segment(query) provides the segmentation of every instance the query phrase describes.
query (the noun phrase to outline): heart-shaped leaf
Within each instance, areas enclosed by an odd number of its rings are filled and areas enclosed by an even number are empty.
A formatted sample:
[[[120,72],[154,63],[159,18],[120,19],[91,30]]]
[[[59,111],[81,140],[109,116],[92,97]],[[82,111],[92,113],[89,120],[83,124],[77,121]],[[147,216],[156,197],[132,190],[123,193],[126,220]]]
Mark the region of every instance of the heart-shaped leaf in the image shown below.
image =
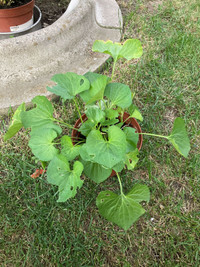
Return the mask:
[[[90,83],[87,78],[86,78],[82,75],[78,75],[78,74],[71,72],[67,72],[69,73],[61,74],[57,74],[52,77],[52,80],[58,84],[54,86],[50,88],[51,87],[47,87],[47,90],[57,95],[62,97],[64,100],[68,99],[72,99],[78,94],[89,89],[90,87]]]
[[[109,83],[106,87],[105,91],[105,95],[112,103],[112,105],[114,105],[118,106],[122,108],[126,108],[130,106],[132,102],[131,92],[130,88],[126,85],[119,83]]]
[[[88,118],[92,122],[95,124],[96,124],[100,122],[105,119],[105,112],[101,110],[98,106],[92,105],[94,106],[89,106],[87,109],[86,114]]]
[[[68,162],[64,155],[60,154],[60,155],[54,157],[50,163],[47,170],[47,180],[50,184],[57,185],[59,188],[59,197],[57,201],[58,202],[64,202],[68,199],[75,196],[77,192],[77,188],[81,188],[83,183],[83,182],[80,178],[81,174],[83,170],[83,166],[81,162],[77,161],[74,163],[73,170],[70,170],[70,167]]]
[[[111,126],[108,130],[108,140],[104,138],[101,132],[97,130],[92,130],[88,136],[86,141],[86,145],[87,153],[91,156],[93,157],[93,161],[107,167],[107,168],[111,168],[119,162],[123,160],[125,156],[127,145],[126,141],[126,137],[122,130],[115,126]]]
[[[79,131],[80,131],[82,135],[87,136],[91,131],[94,127],[95,125],[95,123],[88,119],[88,120],[83,123],[79,129]]]
[[[136,39],[129,39],[125,41],[123,45],[122,45],[119,43],[114,43],[111,41],[96,40],[93,45],[92,50],[96,52],[99,52],[111,55],[113,57],[114,61],[116,61],[121,58],[124,58],[128,60],[141,57],[143,52],[142,46],[140,41]]]
[[[128,109],[128,111],[130,115],[131,118],[135,118],[141,121],[143,121],[143,119],[142,115],[137,107],[138,106],[136,106],[132,104],[131,105]]]
[[[62,135],[61,142],[61,146],[62,148],[61,153],[65,156],[68,161],[69,159],[69,161],[74,159],[79,155],[79,151],[81,146],[79,145],[73,145],[72,141],[70,137],[66,135],[64,135],[63,137]]]
[[[111,109],[107,109],[105,110],[106,116],[108,119],[114,119],[118,118],[119,114],[117,110]]]
[[[190,144],[189,140],[185,126],[184,120],[181,118],[176,118],[174,122],[173,128],[171,133],[170,136],[167,137],[168,139],[179,153],[185,157],[187,157],[190,150]]]
[[[32,101],[32,103],[36,104],[37,106],[31,110],[30,111],[22,112],[21,115],[22,122],[25,128],[30,128],[28,127],[35,128],[45,127],[46,125],[54,127],[53,120],[54,120],[53,115],[53,107],[50,101],[44,96],[36,96]]]
[[[137,156],[138,156],[139,152],[137,148],[135,150],[130,152],[127,154],[126,155],[126,160],[125,162],[128,170],[133,170],[135,167],[139,159]]]
[[[120,172],[121,172],[125,165],[125,164],[122,160],[122,162],[117,163],[113,168],[114,171],[119,173]]]
[[[99,194],[96,201],[96,204],[99,210],[100,214],[104,217],[109,221],[115,223],[119,226],[126,230],[142,215],[146,212],[138,202],[145,201],[149,201],[150,195],[148,187],[144,185],[136,184],[127,195],[122,194],[118,195],[110,191],[104,191]]]
[[[126,136],[127,146],[127,151],[125,152],[129,153],[130,151],[134,151],[137,147],[137,142],[138,144],[139,137],[138,133],[134,132],[136,131],[135,128],[129,127],[125,127],[123,130]]]
[[[25,103],[22,103],[17,109],[14,114],[12,118],[11,123],[8,130],[4,136],[4,141],[6,141],[15,135],[23,126],[21,119],[21,114],[24,110],[25,112]]]
[[[99,100],[103,99],[105,88],[110,78],[104,75],[99,74],[90,72],[89,72],[84,75],[91,83],[89,90],[86,91],[81,93],[80,95],[84,102],[88,105],[93,103]]]
[[[140,41],[136,39],[129,39],[125,41],[120,51],[120,56],[128,60],[140,58],[142,56],[143,52],[142,46]]]
[[[85,175],[95,182],[98,183],[100,183],[107,179],[110,175],[112,171],[112,169],[107,168],[97,163],[96,163],[89,161],[85,161],[83,160],[82,162],[84,166],[84,171]]]
[[[113,42],[109,40],[105,42],[106,41],[100,40],[96,40],[93,45],[92,50],[92,51],[96,52],[100,52],[103,53],[108,54],[113,57],[113,58],[116,62],[117,60],[120,56],[119,56],[122,46],[121,44],[116,42],[114,44]]]
[[[55,148],[53,143],[51,142],[57,137],[57,133],[52,129],[40,129],[42,130],[37,132],[35,130],[34,134],[32,134],[29,142],[29,146],[32,150],[33,153],[39,160],[44,161],[50,161],[57,153],[58,155],[59,150]]]

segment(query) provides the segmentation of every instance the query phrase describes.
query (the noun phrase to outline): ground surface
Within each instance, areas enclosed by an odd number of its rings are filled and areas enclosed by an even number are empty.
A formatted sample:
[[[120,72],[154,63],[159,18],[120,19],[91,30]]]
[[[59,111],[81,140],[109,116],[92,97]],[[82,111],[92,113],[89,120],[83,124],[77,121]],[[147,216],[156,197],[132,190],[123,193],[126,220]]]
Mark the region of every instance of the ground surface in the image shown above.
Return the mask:
[[[47,184],[45,175],[38,179],[32,179],[30,176],[35,170],[39,166],[27,145],[29,140],[24,131],[20,131],[18,135],[6,143],[3,142],[3,135],[8,127],[8,122],[12,114],[11,110],[7,118],[1,117],[0,150],[0,256],[1,266],[61,266],[146,267],[152,266],[159,267],[200,267],[200,230],[199,226],[200,190],[200,82],[199,64],[200,60],[200,45],[199,0],[171,0],[159,1],[137,0],[133,1],[117,0],[121,7],[124,17],[124,26],[123,41],[129,38],[139,38],[143,45],[144,53],[140,60],[128,62],[121,61],[117,65],[116,81],[128,84],[131,89],[135,94],[134,102],[141,110],[144,120],[141,124],[143,132],[152,132],[160,134],[167,134],[171,129],[175,117],[182,117],[185,121],[191,142],[191,151],[187,159],[180,156],[172,147],[162,140],[145,137],[140,155],[140,159],[134,171],[122,172],[123,186],[127,190],[133,183],[140,182],[148,185],[151,192],[151,201],[145,206],[146,214],[126,232],[105,220],[99,215],[95,203],[96,197],[100,191],[108,189],[118,192],[118,183],[114,177],[106,181],[104,185],[97,185],[86,179],[83,186],[75,198],[63,203],[57,203],[57,188]],[[73,124],[76,116],[73,111],[71,101],[63,109],[60,102],[54,104],[56,109],[55,115],[64,119]],[[105,73],[110,74],[109,63]],[[67,116],[63,115],[67,109]]]

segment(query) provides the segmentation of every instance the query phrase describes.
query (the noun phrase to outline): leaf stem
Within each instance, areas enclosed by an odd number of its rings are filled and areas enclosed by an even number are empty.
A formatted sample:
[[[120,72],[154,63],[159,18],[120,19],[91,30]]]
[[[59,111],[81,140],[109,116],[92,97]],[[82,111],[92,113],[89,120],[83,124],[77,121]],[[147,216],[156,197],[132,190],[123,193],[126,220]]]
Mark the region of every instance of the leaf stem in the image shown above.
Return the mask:
[[[78,130],[78,129],[71,126],[71,125],[64,122],[56,119],[55,120],[55,117],[53,121],[58,122],[61,124],[65,125],[66,126],[71,129]]]
[[[113,79],[114,73],[117,60],[114,60],[112,72],[111,78],[111,82]]]
[[[83,124],[83,120],[78,106],[77,102],[75,98],[73,98],[73,100],[75,104],[77,110],[82,124]]]
[[[159,135],[157,134],[145,133],[141,132],[143,133],[139,133],[137,134],[145,135],[158,137],[168,139],[168,136]]]
[[[119,175],[118,172],[116,172],[118,180],[120,185],[120,189],[121,195],[125,195],[123,193],[123,190],[121,180]]]

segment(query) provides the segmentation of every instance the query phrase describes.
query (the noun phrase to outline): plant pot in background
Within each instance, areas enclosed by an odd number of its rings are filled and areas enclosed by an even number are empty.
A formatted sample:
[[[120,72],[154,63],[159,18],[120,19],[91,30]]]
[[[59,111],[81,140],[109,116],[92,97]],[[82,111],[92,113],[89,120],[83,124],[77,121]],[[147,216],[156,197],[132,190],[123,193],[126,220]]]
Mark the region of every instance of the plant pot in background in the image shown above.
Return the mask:
[[[20,31],[24,29],[26,29],[32,26],[33,22],[33,16],[34,0],[31,0],[30,2],[24,5],[18,7],[6,9],[0,9],[0,32],[15,32]]]
[[[124,112],[123,119],[125,122],[125,126],[126,125],[135,129],[136,129],[136,132],[139,133],[142,133],[142,131],[136,119],[132,118],[127,119],[129,116],[130,115],[126,112]],[[72,130],[72,142],[74,146],[76,143],[77,137],[80,137],[81,133],[77,130],[74,130],[80,128],[82,124],[80,117],[76,122],[74,126],[75,129]],[[143,136],[140,134],[139,137],[139,139],[137,145],[138,150],[140,150],[141,149],[143,140]],[[84,122],[88,119],[87,118],[86,114],[83,114],[82,117],[83,122]],[[113,170],[110,176],[111,177],[116,175],[116,172]],[[121,118],[119,117],[118,117],[119,119]],[[126,122],[125,120],[127,120]]]

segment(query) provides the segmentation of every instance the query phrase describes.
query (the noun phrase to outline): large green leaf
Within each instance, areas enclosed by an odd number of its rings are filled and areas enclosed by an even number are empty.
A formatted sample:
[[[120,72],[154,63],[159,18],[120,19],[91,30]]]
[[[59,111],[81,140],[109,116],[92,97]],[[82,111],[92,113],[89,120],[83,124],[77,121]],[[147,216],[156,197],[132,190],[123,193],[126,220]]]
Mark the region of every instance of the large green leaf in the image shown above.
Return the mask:
[[[96,40],[93,45],[92,50],[95,52],[99,52],[111,55],[115,61],[119,58],[119,54],[122,46],[120,45],[122,44],[115,42],[114,44],[113,42],[109,40],[105,42],[106,41],[100,40]]]
[[[37,132],[35,130],[34,134],[32,134],[29,142],[29,146],[32,150],[33,153],[39,160],[44,161],[50,161],[57,153],[58,155],[59,150],[55,148],[53,143],[51,142],[57,137],[57,133],[52,129],[41,129],[41,130]]]
[[[57,95],[62,97],[64,100],[68,99],[72,99],[78,94],[89,89],[90,87],[90,83],[87,78],[86,79],[83,75],[79,75],[75,73],[71,72],[68,72],[64,74],[57,74],[52,77],[52,80],[56,82],[58,84],[54,86],[50,88],[51,87],[47,87],[47,90]]]
[[[118,118],[119,114],[120,113],[116,110],[112,109],[107,109],[105,110],[106,116],[108,119],[114,119]]]
[[[143,52],[142,46],[140,41],[136,39],[129,39],[125,41],[120,51],[120,56],[128,60],[139,58],[142,56]]]
[[[24,110],[25,112],[25,103],[22,103],[17,109],[14,114],[12,118],[11,123],[8,130],[4,136],[4,141],[6,141],[12,137],[21,129],[23,125],[21,119],[21,114]]]
[[[138,156],[139,152],[137,148],[135,150],[130,152],[127,154],[126,155],[126,160],[125,162],[128,170],[133,170],[135,167],[139,159],[137,156]]]
[[[50,126],[53,125],[54,125],[53,122],[54,118],[53,117],[53,107],[50,101],[44,96],[37,96],[31,101],[38,106],[29,111],[23,112],[22,112],[21,116],[22,122],[25,128],[31,127],[32,128],[36,128],[43,127],[46,125]]]
[[[88,118],[92,122],[95,124],[96,124],[100,122],[105,119],[105,112],[101,110],[98,106],[92,105],[94,106],[89,106],[87,109],[86,114]]]
[[[100,183],[107,179],[110,175],[112,171],[112,169],[107,168],[97,163],[96,163],[89,161],[85,161],[83,160],[82,162],[84,166],[84,171],[85,175],[95,182],[98,183]]]
[[[130,117],[135,118],[141,121],[143,121],[143,118],[141,113],[138,108],[138,107],[133,104],[131,104],[131,105],[128,109],[128,111],[130,115]]]
[[[89,80],[91,84],[89,90],[86,91],[81,93],[80,95],[84,102],[88,105],[93,103],[99,100],[103,99],[105,88],[110,78],[104,75],[99,74],[90,72],[89,72],[85,74],[85,77]]]
[[[176,118],[174,122],[173,128],[171,133],[170,136],[167,137],[168,139],[179,153],[185,157],[187,157],[190,150],[190,144],[189,140],[185,126],[184,120],[181,118]]]
[[[88,136],[86,141],[86,145],[87,153],[91,156],[93,157],[93,161],[109,168],[111,168],[119,162],[123,160],[125,156],[127,146],[126,137],[122,130],[115,126],[111,126],[108,130],[108,140],[102,136],[101,132],[97,130],[92,130]]]
[[[66,135],[65,135],[63,136],[62,136],[61,140],[62,154],[65,155],[66,159],[70,161],[71,160],[75,159],[75,156],[76,158],[79,154],[79,151],[81,146],[79,145],[73,145],[72,141],[70,137]]]
[[[125,41],[123,45],[119,43],[113,43],[113,42],[109,40],[105,42],[105,41],[100,40],[96,40],[93,45],[92,50],[96,52],[99,52],[111,55],[113,57],[114,61],[116,61],[121,58],[126,58],[124,59],[130,60],[134,58],[138,58],[141,57],[143,52],[141,43],[139,40],[135,39],[129,39]]]
[[[116,105],[122,108],[126,108],[130,106],[132,102],[131,91],[129,87],[127,85],[119,83],[109,83],[106,87],[105,92],[105,96],[111,101],[113,105]]]
[[[83,182],[80,178],[81,174],[83,170],[83,166],[81,162],[77,161],[74,163],[73,170],[70,170],[70,167],[68,162],[64,155],[60,154],[60,155],[54,157],[50,163],[47,170],[47,181],[50,183],[59,187],[59,197],[57,201],[58,202],[64,202],[68,199],[75,196],[77,192],[77,188],[81,188],[83,183]]]
[[[127,195],[122,194],[118,195],[110,191],[104,191],[99,194],[96,201],[97,206],[101,215],[111,222],[115,223],[119,226],[126,230],[142,215],[146,212],[138,202],[145,201],[149,201],[150,195],[148,187],[144,185],[136,184]]]
[[[133,200],[139,203],[142,201],[144,201],[149,202],[150,198],[150,193],[149,188],[145,185],[137,184],[136,183],[126,196],[130,198],[135,199]]]
[[[95,123],[88,119],[88,120],[83,123],[79,129],[79,131],[80,131],[82,135],[87,136],[91,131],[94,127],[95,125]]]
[[[135,128],[129,127],[125,127],[123,130],[126,136],[127,146],[127,151],[125,152],[129,153],[130,151],[134,151],[137,147],[137,142],[138,144],[139,137],[138,133],[134,132],[136,131]]]

